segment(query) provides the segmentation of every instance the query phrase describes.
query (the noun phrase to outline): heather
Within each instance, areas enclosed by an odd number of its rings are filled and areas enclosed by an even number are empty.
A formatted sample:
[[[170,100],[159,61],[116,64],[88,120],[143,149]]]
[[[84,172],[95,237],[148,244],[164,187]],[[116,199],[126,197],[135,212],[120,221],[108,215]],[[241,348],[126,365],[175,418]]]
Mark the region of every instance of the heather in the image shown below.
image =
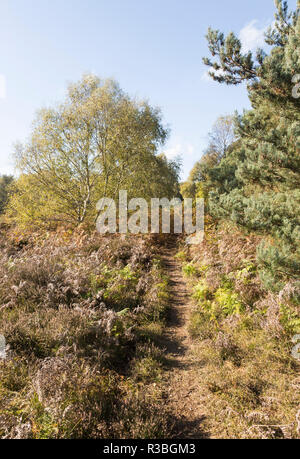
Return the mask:
[[[207,417],[204,426],[214,438],[259,438],[263,439],[286,438],[299,438],[299,417],[300,395],[299,362],[292,354],[293,336],[300,333],[300,313],[299,302],[294,300],[300,295],[298,284],[292,281],[287,282],[279,293],[270,292],[264,286],[260,278],[256,258],[256,249],[260,242],[260,237],[243,233],[231,224],[219,228],[209,220],[206,238],[200,248],[184,249],[179,252],[183,272],[188,284],[193,303],[189,321],[189,331],[193,344],[192,356],[198,364],[197,376],[199,383],[199,396],[204,393]]]
[[[1,401],[0,430],[2,438],[48,438],[157,437],[166,434],[167,415],[159,409],[160,393],[152,387],[161,369],[163,353],[154,343],[152,335],[159,336],[163,330],[168,296],[166,279],[150,239],[110,236],[105,237],[80,231],[63,230],[53,233],[20,233],[6,228],[1,230],[1,284],[0,288],[1,308],[0,329],[8,344],[7,359],[1,361]]]

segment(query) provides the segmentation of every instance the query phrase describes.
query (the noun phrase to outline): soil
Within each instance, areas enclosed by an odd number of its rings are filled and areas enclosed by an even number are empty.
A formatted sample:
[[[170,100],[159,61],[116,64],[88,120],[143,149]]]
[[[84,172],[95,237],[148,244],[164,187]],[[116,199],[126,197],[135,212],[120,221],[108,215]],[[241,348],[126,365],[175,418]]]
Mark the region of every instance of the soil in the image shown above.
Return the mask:
[[[165,384],[166,402],[174,422],[172,436],[175,438],[198,439],[208,437],[202,429],[202,425],[205,418],[205,396],[201,392],[201,388],[198,383],[199,379],[199,360],[193,356],[194,345],[189,336],[188,328],[189,316],[194,306],[189,294],[187,285],[182,273],[181,263],[175,257],[177,250],[176,238],[170,240],[162,250],[162,259],[165,271],[169,278],[170,282],[170,301],[167,325],[165,336],[164,346],[166,350],[166,363]]]

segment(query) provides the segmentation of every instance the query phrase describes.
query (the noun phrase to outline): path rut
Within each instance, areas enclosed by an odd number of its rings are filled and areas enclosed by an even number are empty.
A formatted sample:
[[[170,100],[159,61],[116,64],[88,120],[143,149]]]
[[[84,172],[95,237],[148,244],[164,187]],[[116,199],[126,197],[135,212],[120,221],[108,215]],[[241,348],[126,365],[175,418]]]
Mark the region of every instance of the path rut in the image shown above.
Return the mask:
[[[201,389],[199,385],[199,363],[193,354],[194,345],[189,336],[188,329],[189,318],[193,305],[189,295],[187,286],[184,278],[182,272],[181,264],[175,257],[177,250],[176,238],[173,239],[168,242],[166,246],[162,251],[162,259],[165,270],[170,280],[170,305],[164,343],[167,354],[166,356],[167,362],[165,382],[166,386],[166,401],[174,422],[173,436],[179,438],[195,439],[207,437],[202,428],[202,425],[205,418],[204,412],[205,404],[204,394],[201,394]]]

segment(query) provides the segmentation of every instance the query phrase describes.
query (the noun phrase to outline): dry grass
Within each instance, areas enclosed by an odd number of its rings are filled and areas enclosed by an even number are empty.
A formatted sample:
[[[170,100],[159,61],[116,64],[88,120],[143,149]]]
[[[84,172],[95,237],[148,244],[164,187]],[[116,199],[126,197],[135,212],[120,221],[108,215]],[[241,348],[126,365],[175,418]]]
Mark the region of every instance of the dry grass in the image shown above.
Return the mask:
[[[169,295],[168,281],[162,269],[160,258],[162,241],[149,238],[106,236],[80,231],[74,232],[62,229],[53,233],[20,233],[3,227],[0,236],[0,334],[4,335],[8,344],[7,359],[0,361],[0,438],[165,438],[172,435],[170,412],[166,398],[165,358],[162,346]],[[201,415],[201,433],[214,438],[298,438],[300,434],[300,395],[299,362],[291,356],[292,336],[299,331],[299,308],[295,284],[291,282],[277,295],[271,294],[262,288],[255,260],[255,250],[259,240],[224,226],[220,232],[211,225],[203,246],[179,251],[176,263],[182,262],[184,275],[191,288],[195,305],[190,318],[189,329],[193,342],[182,357],[192,368],[191,373],[186,369],[186,378],[181,378],[183,369],[177,368],[176,393],[180,399],[183,393],[190,397],[190,385],[193,384],[192,399]],[[179,402],[176,423],[181,425],[185,419]],[[172,277],[179,282],[176,271]],[[199,427],[191,426],[193,434]],[[186,424],[185,435],[190,435]]]
[[[198,364],[199,393],[205,400],[206,419],[202,426],[212,438],[299,438],[300,384],[299,372],[300,364],[291,354],[293,335],[300,332],[299,305],[295,299],[295,286],[290,282],[279,295],[270,294],[262,288],[255,260],[255,252],[259,239],[243,234],[231,227],[224,227],[218,231],[212,225],[206,239],[201,248],[195,246],[185,257],[193,268],[188,278],[190,287],[194,293],[195,307],[191,315],[189,329],[194,341],[193,358]]]
[[[161,393],[153,388],[161,372],[161,352],[154,343],[152,333],[162,334],[168,297],[167,281],[163,274],[155,248],[150,239],[109,236],[64,230],[53,233],[23,234],[10,230],[0,233],[0,333],[4,335],[8,346],[6,359],[0,362],[0,438],[141,438],[166,436],[168,428],[168,414],[161,409]]]

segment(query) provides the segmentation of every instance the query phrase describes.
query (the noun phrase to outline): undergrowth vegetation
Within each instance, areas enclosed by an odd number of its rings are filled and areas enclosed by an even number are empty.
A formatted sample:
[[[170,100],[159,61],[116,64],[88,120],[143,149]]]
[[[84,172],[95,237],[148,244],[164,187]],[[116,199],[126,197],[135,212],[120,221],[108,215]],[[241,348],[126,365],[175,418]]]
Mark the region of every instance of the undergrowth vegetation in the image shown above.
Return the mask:
[[[255,256],[257,246],[260,242],[259,237],[242,233],[232,225],[223,222],[219,229],[213,224],[207,225],[206,238],[202,245],[180,252],[178,258],[183,261],[183,272],[187,277],[195,303],[195,307],[191,314],[189,329],[194,342],[194,357],[199,363],[199,389],[206,394],[207,419],[204,424],[211,436],[215,438],[298,438],[300,434],[300,380],[299,376],[300,362],[292,356],[293,336],[300,333],[300,323],[299,292],[296,284],[291,281],[285,285],[279,294],[271,293],[263,288]]]
[[[163,331],[168,297],[168,282],[162,271],[160,260],[150,239],[134,237],[102,236],[81,231],[60,230],[55,233],[48,232],[24,233],[2,228],[0,239],[0,333],[6,338],[7,358],[0,360],[0,438],[154,438],[167,436],[168,416],[161,407],[161,394],[155,383],[159,380],[163,359],[162,352],[156,344]]]

